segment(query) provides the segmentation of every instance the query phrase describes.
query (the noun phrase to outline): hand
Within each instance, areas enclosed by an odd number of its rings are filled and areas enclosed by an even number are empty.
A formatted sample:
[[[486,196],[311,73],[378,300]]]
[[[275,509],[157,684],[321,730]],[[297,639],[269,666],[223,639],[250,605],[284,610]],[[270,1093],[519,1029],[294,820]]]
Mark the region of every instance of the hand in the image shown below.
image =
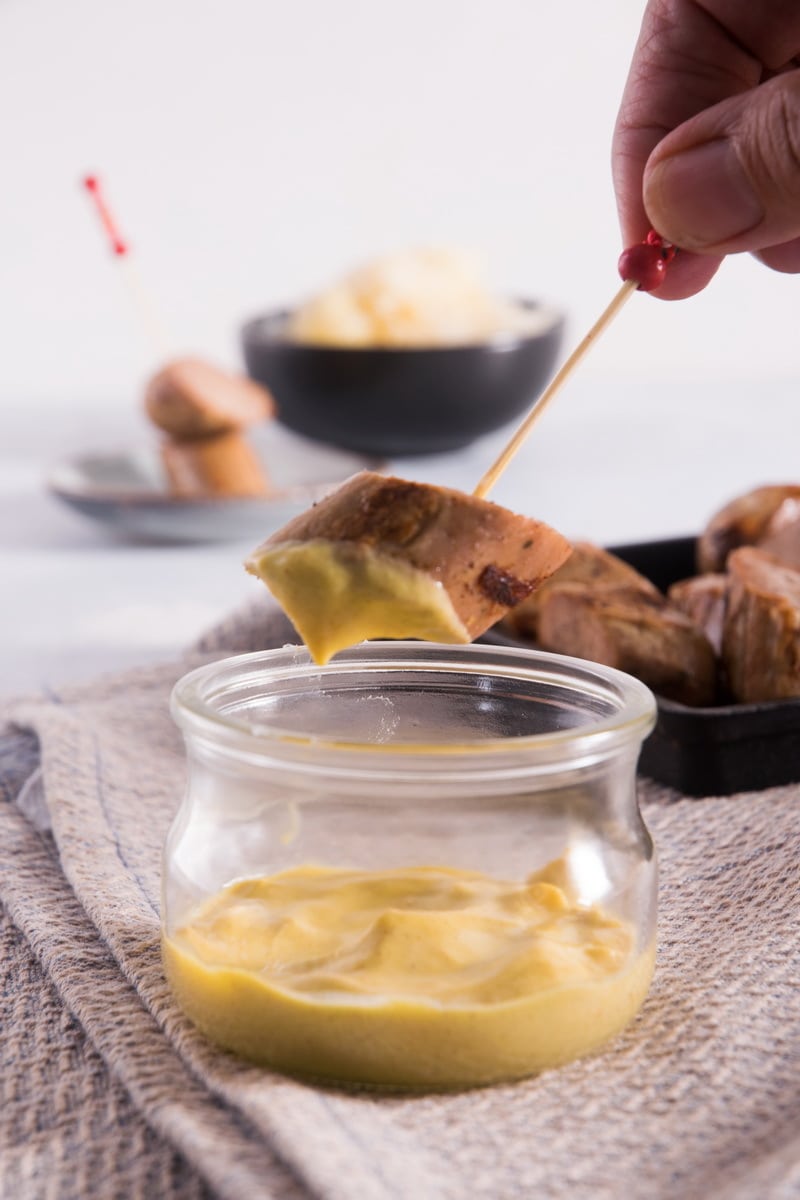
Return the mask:
[[[618,116],[613,145],[613,172],[624,245],[640,242],[651,228],[682,249],[655,295],[667,299],[685,298],[705,288],[727,253],[750,251],[776,271],[800,273],[800,57],[800,4],[795,0],[649,0]]]

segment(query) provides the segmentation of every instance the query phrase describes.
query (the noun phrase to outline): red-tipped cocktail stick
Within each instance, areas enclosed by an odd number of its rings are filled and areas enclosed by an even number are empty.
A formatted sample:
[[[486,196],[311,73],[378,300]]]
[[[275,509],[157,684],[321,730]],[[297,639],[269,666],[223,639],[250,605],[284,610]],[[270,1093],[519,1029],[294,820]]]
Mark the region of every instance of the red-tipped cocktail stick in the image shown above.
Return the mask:
[[[662,283],[668,266],[676,252],[675,248],[652,230],[642,244],[625,249],[620,257],[618,267],[623,283],[611,301],[554,377],[492,465],[480,480],[473,493],[477,498],[484,498],[517,452],[553,397],[558,393],[574,370],[636,290],[652,291]]]
[[[128,251],[129,247],[120,234],[106,202],[98,178],[93,175],[87,175],[83,181],[85,188],[92,197],[99,219],[109,239],[113,253],[118,256],[124,256]]]
[[[107,237],[113,254],[120,261],[129,295],[140,321],[157,352],[159,359],[170,358],[169,347],[172,341],[166,334],[155,307],[141,281],[130,253],[130,245],[122,236],[106,201],[98,176],[89,173],[82,179],[82,184],[91,197],[100,222]]]

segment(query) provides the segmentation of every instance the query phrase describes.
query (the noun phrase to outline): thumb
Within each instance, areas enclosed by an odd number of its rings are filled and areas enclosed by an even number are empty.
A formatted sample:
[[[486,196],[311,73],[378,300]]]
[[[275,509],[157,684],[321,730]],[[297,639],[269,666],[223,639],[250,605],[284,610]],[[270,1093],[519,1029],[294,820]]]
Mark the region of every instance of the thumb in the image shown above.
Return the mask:
[[[694,117],[665,137],[652,153],[644,171],[644,201],[649,219],[663,237],[692,252],[721,254],[758,250],[797,238],[800,233],[800,69],[776,77],[750,91],[720,103]]]

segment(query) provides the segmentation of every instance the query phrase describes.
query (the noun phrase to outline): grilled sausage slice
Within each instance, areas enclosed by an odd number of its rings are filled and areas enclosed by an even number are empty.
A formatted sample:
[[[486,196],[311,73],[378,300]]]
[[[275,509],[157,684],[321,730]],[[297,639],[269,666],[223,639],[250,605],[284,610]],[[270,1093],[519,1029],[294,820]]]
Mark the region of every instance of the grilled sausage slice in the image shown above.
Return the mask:
[[[207,438],[184,441],[165,440],[161,447],[161,459],[172,496],[189,499],[232,497],[257,497],[269,494],[269,484],[259,459],[244,437],[237,433],[231,432]]]
[[[608,585],[568,582],[548,590],[541,607],[539,618],[539,643],[546,649],[606,664],[636,676],[661,695],[688,705],[705,705],[713,702],[716,686],[716,659],[709,641],[691,620],[668,606],[663,597],[646,595],[639,590]]]
[[[723,656],[732,693],[739,702],[754,702],[785,699],[800,696],[800,573],[761,549],[743,546],[728,557],[729,595],[723,640]]]
[[[729,502],[712,517],[698,540],[697,551],[698,570],[702,573],[724,572],[728,555],[737,547],[757,544],[765,536],[769,536],[770,524],[786,500],[800,500],[800,485],[782,485],[770,485],[757,488]]]
[[[169,363],[149,381],[145,394],[145,408],[152,422],[167,434],[182,440],[206,437],[233,431],[262,421],[275,414],[275,405],[270,392],[245,377],[227,372],[201,360],[185,359]]]
[[[588,542],[576,542],[567,561],[527,599],[512,609],[502,621],[502,628],[513,636],[537,642],[539,615],[541,606],[550,590],[566,582],[584,583],[591,586],[610,585],[633,590],[652,597],[659,597],[659,592],[651,582],[621,559],[600,547]]]
[[[567,559],[571,549],[566,539],[545,524],[455,490],[364,471],[272,536],[247,559],[246,569],[263,579],[292,619],[316,661],[325,661],[337,650],[368,637],[422,637],[437,641],[467,642],[475,638],[528,595]]]

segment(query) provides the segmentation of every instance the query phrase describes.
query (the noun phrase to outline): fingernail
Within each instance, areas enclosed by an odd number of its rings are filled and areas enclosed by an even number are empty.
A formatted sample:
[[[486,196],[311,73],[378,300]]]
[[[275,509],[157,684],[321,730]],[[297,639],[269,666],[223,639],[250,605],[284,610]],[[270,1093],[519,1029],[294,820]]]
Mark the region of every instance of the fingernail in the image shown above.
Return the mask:
[[[678,245],[688,249],[708,248],[727,241],[755,227],[764,217],[763,207],[741,165],[735,150],[727,139],[710,142],[667,159],[655,166],[647,175],[644,192],[645,206],[656,227]]]

